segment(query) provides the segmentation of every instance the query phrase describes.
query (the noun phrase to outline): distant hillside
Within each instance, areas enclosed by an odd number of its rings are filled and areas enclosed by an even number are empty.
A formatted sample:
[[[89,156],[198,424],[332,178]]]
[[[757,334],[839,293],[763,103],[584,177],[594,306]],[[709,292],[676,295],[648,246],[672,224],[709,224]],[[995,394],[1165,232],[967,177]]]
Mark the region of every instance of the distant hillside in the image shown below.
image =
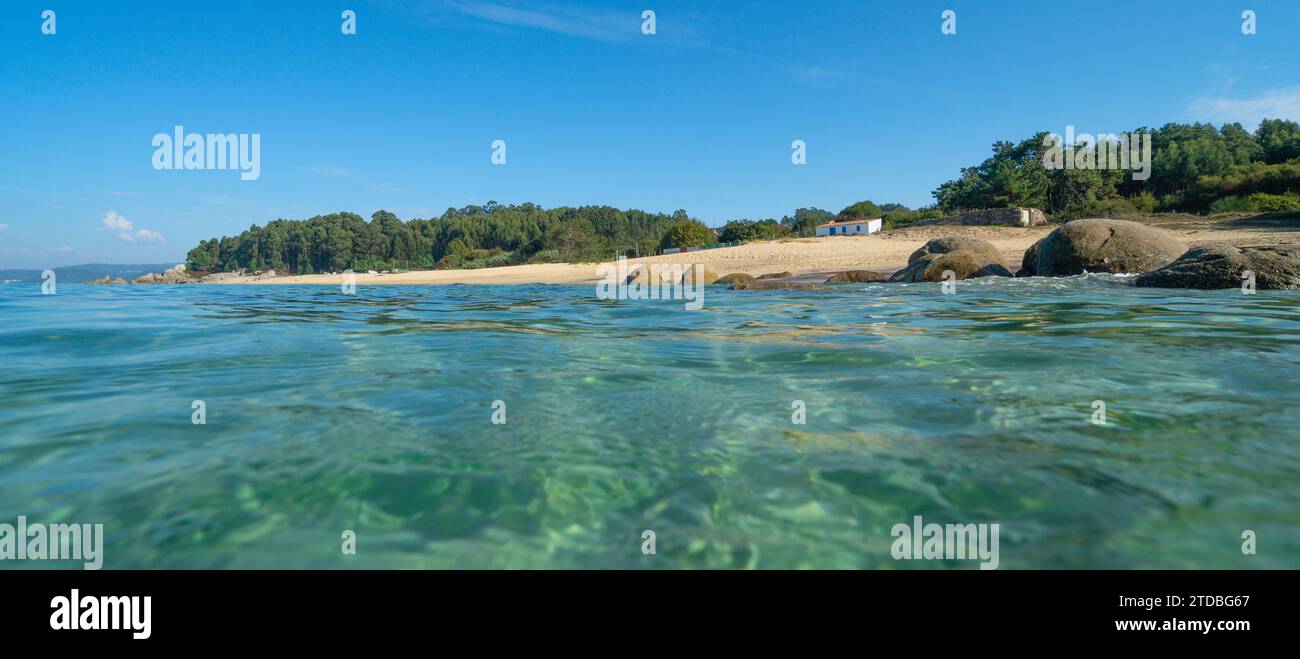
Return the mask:
[[[160,272],[175,265],[175,262],[165,264],[136,264],[132,265],[108,264],[87,264],[53,268],[59,283],[67,284],[86,283],[108,276],[115,278],[119,277],[128,281],[149,272]],[[42,269],[10,269],[0,271],[0,283],[41,283]]]

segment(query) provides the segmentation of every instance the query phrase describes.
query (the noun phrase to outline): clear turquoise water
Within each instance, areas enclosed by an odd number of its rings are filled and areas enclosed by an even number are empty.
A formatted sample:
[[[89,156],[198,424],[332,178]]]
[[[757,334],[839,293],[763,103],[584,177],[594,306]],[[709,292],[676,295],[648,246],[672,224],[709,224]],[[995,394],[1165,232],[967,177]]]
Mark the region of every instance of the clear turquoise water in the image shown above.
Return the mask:
[[[31,285],[0,285],[0,521],[104,523],[106,568],[565,567],[974,568],[966,561],[902,562],[890,558],[890,527],[918,515],[937,523],[1000,523],[1001,568],[1278,568],[1300,566],[1300,294],[1138,290],[1125,279],[1102,277],[961,282],[958,295],[940,295],[936,284],[853,285],[828,292],[708,292],[703,311],[684,311],[680,302],[598,301],[589,286],[363,287],[352,297],[333,287],[103,287],[63,285],[50,297]],[[1242,556],[1240,535],[1247,528],[1258,534],[1258,555]],[[358,554],[342,556],[340,533],[355,530]],[[194,399],[207,402],[207,425],[190,423]],[[1108,425],[1091,424],[1092,402],[1108,404]],[[657,554],[640,553],[645,528],[657,532]],[[491,424],[493,400],[506,402],[506,425]],[[806,403],[807,424],[791,423],[793,400]]]

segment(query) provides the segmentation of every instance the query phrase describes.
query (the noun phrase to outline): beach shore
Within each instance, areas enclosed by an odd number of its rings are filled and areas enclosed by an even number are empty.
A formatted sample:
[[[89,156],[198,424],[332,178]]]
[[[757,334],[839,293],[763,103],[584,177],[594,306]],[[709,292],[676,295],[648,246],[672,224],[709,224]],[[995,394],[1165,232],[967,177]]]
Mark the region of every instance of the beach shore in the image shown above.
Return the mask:
[[[950,226],[927,226],[898,229],[869,236],[803,238],[743,244],[739,246],[677,254],[628,259],[629,264],[658,263],[701,264],[719,274],[744,273],[755,276],[788,271],[803,280],[820,280],[833,273],[848,270],[874,270],[887,275],[905,266],[911,253],[932,239],[947,236],[964,236],[989,241],[1000,250],[1008,267],[1018,269],[1025,250],[1056,227]],[[596,263],[548,263],[465,270],[438,270],[383,274],[356,274],[357,285],[520,284],[593,284],[599,280]],[[1300,243],[1300,231],[1291,223],[1237,222],[1189,216],[1156,215],[1137,219],[1170,232],[1192,245],[1243,245]],[[300,275],[269,278],[235,277],[217,283],[226,284],[342,284],[345,276],[339,275]]]

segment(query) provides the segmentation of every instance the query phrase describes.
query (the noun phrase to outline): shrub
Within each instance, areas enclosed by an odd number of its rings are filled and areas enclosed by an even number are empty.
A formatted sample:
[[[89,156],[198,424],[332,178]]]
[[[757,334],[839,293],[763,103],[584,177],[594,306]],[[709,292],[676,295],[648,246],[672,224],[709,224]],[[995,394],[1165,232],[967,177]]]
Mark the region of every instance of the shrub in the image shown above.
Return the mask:
[[[1249,197],[1237,195],[1231,195],[1215,200],[1209,207],[1209,211],[1214,214],[1225,213],[1242,213],[1257,212],[1252,198],[1256,195]]]
[[[665,233],[660,244],[660,249],[702,246],[714,243],[716,239],[712,231],[706,226],[698,221],[682,217]]]
[[[1249,201],[1255,211],[1260,212],[1285,212],[1300,211],[1300,194],[1293,192],[1282,194],[1257,193],[1249,196]]]

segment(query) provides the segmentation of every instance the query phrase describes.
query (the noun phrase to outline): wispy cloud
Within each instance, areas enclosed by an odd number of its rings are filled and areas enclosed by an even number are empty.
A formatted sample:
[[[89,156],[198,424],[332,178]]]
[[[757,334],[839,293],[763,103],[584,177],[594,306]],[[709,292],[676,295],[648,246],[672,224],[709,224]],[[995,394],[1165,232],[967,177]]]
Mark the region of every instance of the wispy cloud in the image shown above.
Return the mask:
[[[628,40],[640,35],[640,11],[621,11],[564,5],[553,5],[543,6],[535,4],[496,2],[481,0],[444,0],[444,6],[451,10],[469,18],[496,25],[540,30],[578,37],[612,42]]]
[[[340,167],[328,165],[318,165],[308,168],[308,171],[315,174],[326,176],[344,177],[350,175],[349,171]]]
[[[1191,119],[1222,123],[1239,122],[1248,129],[1256,127],[1264,118],[1277,118],[1300,120],[1300,86],[1260,91],[1252,96],[1228,96],[1204,97],[1193,100],[1187,107],[1187,113]]]
[[[104,194],[117,197],[139,197],[142,195],[138,192],[128,191],[104,191]]]
[[[397,186],[389,183],[378,183],[370,186],[371,190],[383,192],[396,192],[400,190]]]
[[[3,232],[8,230],[9,226],[8,224],[4,223],[0,223],[0,232]]]
[[[113,232],[120,240],[133,243],[160,243],[165,242],[164,236],[159,232],[146,229],[135,230],[133,222],[111,209],[104,216],[101,221],[104,229]]]

